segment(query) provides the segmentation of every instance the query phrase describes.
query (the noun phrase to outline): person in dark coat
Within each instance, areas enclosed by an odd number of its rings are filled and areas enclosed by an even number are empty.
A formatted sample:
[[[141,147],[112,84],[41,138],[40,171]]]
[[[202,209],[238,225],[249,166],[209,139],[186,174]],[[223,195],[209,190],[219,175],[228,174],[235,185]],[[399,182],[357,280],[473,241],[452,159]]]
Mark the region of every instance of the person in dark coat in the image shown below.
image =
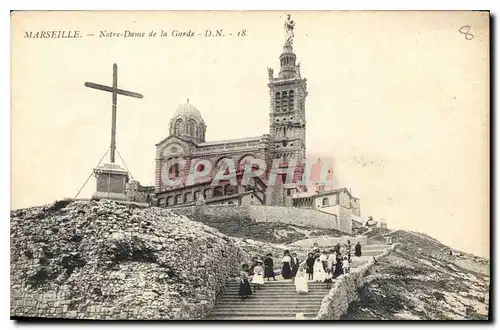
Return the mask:
[[[306,258],[307,274],[309,275],[308,279],[311,280],[313,280],[313,270],[315,259],[313,253],[309,253],[308,256],[307,260]]]
[[[282,277],[285,279],[291,279],[292,277],[291,262],[291,258],[288,250],[286,250],[282,259]]]
[[[291,263],[291,267],[292,277],[294,278],[297,274],[299,268],[300,262],[298,258],[296,253],[292,253]]]
[[[250,283],[248,280],[248,274],[246,271],[242,270],[240,273],[239,290],[239,294],[242,300],[246,298],[250,295],[252,295],[252,291],[251,288]]]
[[[340,250],[341,248],[339,243],[338,242],[335,246],[335,250],[337,253],[337,255],[340,254],[341,251]]]
[[[336,262],[334,270],[333,278],[336,278],[342,274],[343,274],[342,261],[342,257],[339,252],[337,255]]]
[[[361,250],[361,246],[359,242],[357,242],[357,244],[355,246],[355,255],[356,257],[360,257],[362,254]]]
[[[264,261],[264,278],[267,278],[268,282],[271,277],[272,277],[275,282],[276,280],[274,270],[274,262],[271,253],[268,253],[265,260]]]
[[[321,255],[321,253],[319,248],[315,248],[313,251],[314,259],[319,258]]]

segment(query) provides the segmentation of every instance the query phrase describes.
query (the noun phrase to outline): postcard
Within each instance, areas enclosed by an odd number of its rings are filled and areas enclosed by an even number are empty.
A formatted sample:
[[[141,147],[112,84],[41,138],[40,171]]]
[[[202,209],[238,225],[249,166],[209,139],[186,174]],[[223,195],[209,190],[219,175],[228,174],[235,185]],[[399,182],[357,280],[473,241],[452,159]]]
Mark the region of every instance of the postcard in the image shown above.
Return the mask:
[[[15,11],[11,13],[11,120],[10,319],[135,320],[490,320],[490,17],[487,11]]]

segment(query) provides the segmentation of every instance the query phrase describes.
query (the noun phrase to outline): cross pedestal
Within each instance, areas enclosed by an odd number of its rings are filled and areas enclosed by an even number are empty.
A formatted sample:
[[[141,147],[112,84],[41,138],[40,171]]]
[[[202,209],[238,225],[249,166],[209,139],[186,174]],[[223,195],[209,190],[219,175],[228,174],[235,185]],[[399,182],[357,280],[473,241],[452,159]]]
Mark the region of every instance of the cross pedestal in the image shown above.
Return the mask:
[[[96,191],[91,198],[95,199],[99,199],[103,198],[117,200],[127,200],[126,187],[129,180],[129,175],[127,171],[114,162],[109,164],[104,164],[94,169],[94,174],[96,178],[96,184],[97,182]]]

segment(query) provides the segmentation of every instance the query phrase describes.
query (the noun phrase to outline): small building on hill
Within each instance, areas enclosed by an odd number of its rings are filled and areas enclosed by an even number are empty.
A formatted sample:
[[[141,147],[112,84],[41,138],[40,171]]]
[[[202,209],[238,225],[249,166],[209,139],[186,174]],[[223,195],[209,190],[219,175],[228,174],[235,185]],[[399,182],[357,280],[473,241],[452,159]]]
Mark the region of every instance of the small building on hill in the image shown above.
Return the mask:
[[[339,225],[339,230],[346,232],[351,232],[352,228],[352,222],[360,217],[360,209],[359,198],[352,196],[350,192],[347,188],[340,188],[336,189],[324,190],[309,192],[305,192],[295,193],[292,197],[294,207],[313,209],[315,210],[334,215]]]

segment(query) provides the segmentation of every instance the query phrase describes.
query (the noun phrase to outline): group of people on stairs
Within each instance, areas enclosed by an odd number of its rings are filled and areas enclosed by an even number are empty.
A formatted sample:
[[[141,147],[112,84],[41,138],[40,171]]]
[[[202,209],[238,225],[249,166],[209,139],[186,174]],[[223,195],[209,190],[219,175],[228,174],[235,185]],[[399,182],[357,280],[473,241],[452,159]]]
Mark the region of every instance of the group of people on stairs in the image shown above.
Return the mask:
[[[346,274],[350,272],[351,255],[351,244],[349,239],[343,250],[339,243],[333,248],[328,251],[319,249],[315,242],[313,251],[309,253],[307,259],[301,262],[295,252],[290,254],[290,250],[285,250],[282,259],[282,267],[281,274],[284,280],[291,279],[295,285],[297,293],[308,293],[308,280],[326,283],[326,287],[330,288],[333,280],[342,274]],[[276,276],[274,270],[274,262],[271,253],[268,253],[264,261],[256,257],[253,258],[253,263],[251,267],[246,264],[243,265],[240,274],[239,296],[243,299],[253,294],[252,293],[251,283],[254,287],[254,291],[259,289],[265,283],[265,279],[270,280],[271,278],[276,282]],[[362,255],[360,243],[358,241],[354,248],[354,255],[358,257]],[[248,280],[251,275],[251,282]]]

